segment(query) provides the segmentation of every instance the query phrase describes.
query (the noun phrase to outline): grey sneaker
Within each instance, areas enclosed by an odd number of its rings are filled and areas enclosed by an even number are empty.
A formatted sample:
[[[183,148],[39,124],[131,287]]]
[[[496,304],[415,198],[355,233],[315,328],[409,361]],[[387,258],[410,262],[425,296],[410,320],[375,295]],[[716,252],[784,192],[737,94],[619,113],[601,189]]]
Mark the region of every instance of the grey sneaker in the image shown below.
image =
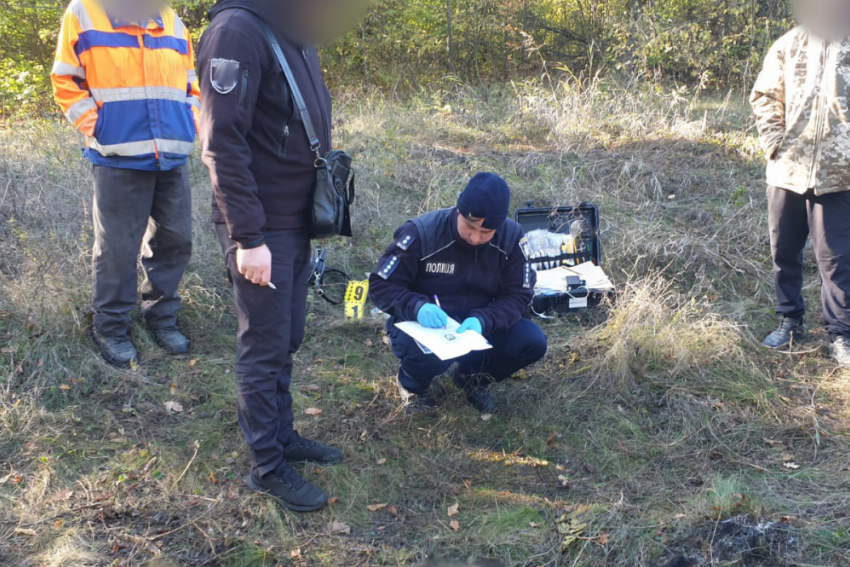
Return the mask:
[[[763,345],[772,349],[778,349],[789,345],[792,341],[798,341],[803,337],[804,331],[803,320],[783,317],[778,328],[765,338]]]
[[[837,336],[832,339],[830,347],[832,356],[836,363],[841,367],[850,367],[850,337],[846,336]]]
[[[92,339],[99,348],[104,359],[110,365],[121,368],[130,368],[134,363],[138,365],[139,357],[138,352],[128,335],[117,337],[109,337],[101,335],[95,329],[91,329],[90,334]]]
[[[187,354],[190,349],[190,342],[186,336],[175,326],[152,330],[156,341],[168,354],[175,355]]]
[[[261,478],[252,472],[247,481],[248,487],[252,490],[266,494],[272,497],[286,508],[298,512],[311,512],[319,510],[327,505],[328,497],[323,491],[303,478],[297,471],[284,462],[275,472]]]

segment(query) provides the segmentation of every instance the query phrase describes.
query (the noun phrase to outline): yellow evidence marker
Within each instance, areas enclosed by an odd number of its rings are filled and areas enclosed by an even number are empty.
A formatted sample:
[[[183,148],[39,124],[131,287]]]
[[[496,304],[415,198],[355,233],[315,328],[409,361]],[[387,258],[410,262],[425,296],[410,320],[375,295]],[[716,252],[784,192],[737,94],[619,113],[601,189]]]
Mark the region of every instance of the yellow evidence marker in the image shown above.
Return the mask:
[[[345,298],[345,313],[347,318],[351,320],[361,320],[364,318],[365,304],[368,296],[369,286],[369,280],[363,281],[351,281],[348,286]]]

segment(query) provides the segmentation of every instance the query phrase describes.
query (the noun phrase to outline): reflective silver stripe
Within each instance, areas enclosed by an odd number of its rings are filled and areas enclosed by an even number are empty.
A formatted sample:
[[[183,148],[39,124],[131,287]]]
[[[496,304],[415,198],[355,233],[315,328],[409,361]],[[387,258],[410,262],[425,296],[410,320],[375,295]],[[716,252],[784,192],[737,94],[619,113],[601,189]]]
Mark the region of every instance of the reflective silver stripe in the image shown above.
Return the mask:
[[[123,87],[125,88],[101,89],[91,89],[92,96],[99,102],[104,103],[143,100],[153,99],[174,101],[179,102],[185,102],[187,91],[169,87]]]
[[[73,0],[69,6],[69,10],[78,20],[80,27],[80,32],[90,31],[95,29],[91,19],[84,5],[82,0]]]
[[[173,14],[174,22],[174,29],[173,34],[176,38],[181,39],[186,39],[185,27],[183,23],[180,19],[176,14]]]
[[[160,152],[187,155],[193,154],[194,149],[194,142],[189,142],[174,140],[157,139],[156,144]]]
[[[161,139],[151,140],[109,145],[102,145],[96,140],[92,140],[89,147],[105,156],[125,156],[129,157],[153,154],[157,152],[190,155],[194,150],[194,143],[182,141]]]
[[[191,84],[195,82],[197,79],[197,75],[195,71],[190,69],[187,73],[187,83]]]
[[[82,80],[86,80],[86,73],[84,68],[65,63],[60,61],[56,61],[53,66],[51,73],[58,76],[69,76],[78,78]]]
[[[187,102],[192,106],[198,109],[200,109],[200,101],[198,97],[196,96],[192,96],[187,98]]]
[[[90,98],[85,98],[72,105],[65,115],[71,123],[75,123],[88,112],[93,109],[98,109],[95,101]]]

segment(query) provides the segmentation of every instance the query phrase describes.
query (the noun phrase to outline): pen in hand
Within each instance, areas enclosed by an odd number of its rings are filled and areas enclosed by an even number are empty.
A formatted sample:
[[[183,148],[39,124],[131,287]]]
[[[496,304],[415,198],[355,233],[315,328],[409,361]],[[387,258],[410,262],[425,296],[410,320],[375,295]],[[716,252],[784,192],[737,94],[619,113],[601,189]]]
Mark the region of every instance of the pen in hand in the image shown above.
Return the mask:
[[[434,295],[434,301],[438,308],[442,309],[440,302],[440,301],[437,295]],[[445,325],[444,324],[443,329],[447,329],[447,325]]]

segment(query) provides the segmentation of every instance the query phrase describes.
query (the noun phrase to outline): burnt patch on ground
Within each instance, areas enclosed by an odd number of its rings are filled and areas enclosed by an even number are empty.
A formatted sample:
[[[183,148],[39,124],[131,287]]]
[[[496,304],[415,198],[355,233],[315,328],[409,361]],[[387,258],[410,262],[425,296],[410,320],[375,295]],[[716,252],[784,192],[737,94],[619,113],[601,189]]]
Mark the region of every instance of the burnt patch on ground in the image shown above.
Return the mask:
[[[697,528],[696,533],[686,538],[677,547],[676,552],[665,559],[658,567],[708,567],[732,565],[739,567],[793,567],[798,564],[793,560],[800,543],[794,526],[783,520],[754,519],[744,515],[702,525]]]

